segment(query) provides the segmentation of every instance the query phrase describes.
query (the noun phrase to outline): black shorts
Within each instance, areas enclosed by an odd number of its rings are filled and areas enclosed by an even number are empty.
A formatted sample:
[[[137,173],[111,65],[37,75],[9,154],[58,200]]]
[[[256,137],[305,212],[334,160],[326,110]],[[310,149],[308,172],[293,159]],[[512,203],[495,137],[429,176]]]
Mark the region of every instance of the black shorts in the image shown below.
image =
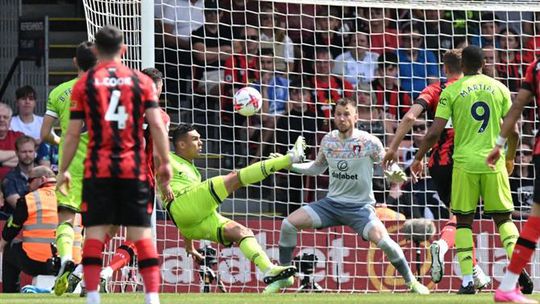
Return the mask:
[[[83,225],[88,227],[102,225],[115,225],[145,227],[150,227],[151,223],[151,215],[153,211],[153,202],[150,196],[151,193],[148,182],[132,179],[122,179],[104,178],[102,179],[84,179],[83,182],[81,212]]]
[[[450,209],[451,192],[452,188],[452,179],[453,165],[447,165],[443,166],[433,165],[429,170],[435,188],[441,201]]]
[[[540,155],[534,155],[533,157],[533,161],[535,169],[535,174],[534,189],[533,202],[539,204],[540,204],[540,182],[538,178],[540,177]]]

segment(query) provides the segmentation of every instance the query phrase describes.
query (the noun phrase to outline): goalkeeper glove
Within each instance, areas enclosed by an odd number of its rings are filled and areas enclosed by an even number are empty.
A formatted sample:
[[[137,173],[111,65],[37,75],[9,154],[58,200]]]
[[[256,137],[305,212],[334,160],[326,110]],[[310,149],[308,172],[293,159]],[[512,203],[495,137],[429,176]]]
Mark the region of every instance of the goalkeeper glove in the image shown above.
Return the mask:
[[[284,155],[280,153],[270,153],[269,158],[269,159],[278,158]]]
[[[399,168],[389,168],[391,169],[385,171],[384,173],[385,177],[389,182],[394,183],[402,183],[407,181],[407,176],[404,171]]]

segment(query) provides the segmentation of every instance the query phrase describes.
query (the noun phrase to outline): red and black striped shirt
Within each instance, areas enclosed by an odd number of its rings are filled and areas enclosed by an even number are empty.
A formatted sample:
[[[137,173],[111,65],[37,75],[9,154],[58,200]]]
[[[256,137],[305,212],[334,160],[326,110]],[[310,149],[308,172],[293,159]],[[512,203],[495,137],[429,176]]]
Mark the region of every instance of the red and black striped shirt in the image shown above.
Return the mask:
[[[148,171],[147,174],[149,183],[151,188],[154,188],[155,184],[155,174],[154,170],[155,170],[154,156],[153,141],[149,127],[145,123],[145,129],[144,133],[145,139],[145,150],[146,154]],[[170,122],[170,118],[168,114],[164,110],[160,108],[160,112],[161,116],[163,122],[166,127],[167,131],[169,130]]]
[[[105,178],[136,179],[147,182],[147,170],[143,127],[145,110],[154,107],[158,107],[155,85],[149,77],[137,71],[131,69],[119,63],[109,61],[102,63],[91,69],[78,80],[73,89],[71,98],[72,102],[70,119],[83,119],[89,135],[88,149],[85,161],[84,179]]]
[[[453,164],[452,158],[454,145],[454,130],[451,128],[447,128],[442,133],[437,143],[431,148],[431,155],[428,164],[430,168],[434,166],[448,166]],[[439,82],[431,84],[422,90],[415,102],[415,104],[421,105],[428,114],[428,119],[433,119],[435,115],[441,92],[448,84],[455,82],[458,78],[453,78],[445,82]]]
[[[525,78],[523,79],[522,88],[531,92],[532,92],[535,98],[537,111],[540,115],[540,59],[537,59],[528,66],[525,74]],[[540,155],[540,131],[536,136],[534,150],[533,155]]]

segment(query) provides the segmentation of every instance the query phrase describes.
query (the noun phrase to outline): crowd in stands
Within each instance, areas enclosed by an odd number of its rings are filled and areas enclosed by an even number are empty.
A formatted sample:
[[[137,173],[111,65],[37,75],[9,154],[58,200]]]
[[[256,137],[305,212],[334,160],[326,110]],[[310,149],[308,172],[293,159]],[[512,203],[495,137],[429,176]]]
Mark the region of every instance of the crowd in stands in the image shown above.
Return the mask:
[[[231,168],[239,167],[275,151],[283,151],[298,134],[306,135],[309,147],[316,147],[322,135],[331,128],[332,104],[341,97],[356,97],[359,113],[358,128],[378,135],[385,145],[389,143],[399,120],[427,85],[445,79],[440,60],[446,50],[472,44],[481,46],[487,55],[484,73],[504,83],[516,95],[527,64],[534,60],[540,38],[540,13],[524,12],[492,12],[349,7],[321,5],[307,5],[241,0],[156,0],[155,7],[158,67],[163,70],[166,79],[165,96],[169,110],[178,108],[178,120],[194,122],[207,140],[206,151],[223,155],[222,167]],[[387,185],[375,181],[376,188],[383,191],[379,201],[407,207],[403,212],[409,217],[424,215],[425,210],[411,206],[436,206],[431,210],[436,218],[445,216],[438,206],[436,195],[422,193],[418,195],[402,194],[413,189],[411,185]],[[262,93],[264,100],[262,115],[247,118],[234,113],[231,98],[235,90],[247,85],[255,86]],[[402,163],[406,166],[413,156],[416,146],[415,135],[422,135],[429,122],[419,121],[409,139],[403,145]],[[301,202],[308,199],[295,192],[291,177],[278,176],[275,183],[287,190],[277,200]],[[535,126],[525,121],[522,125],[524,154],[530,153]],[[531,157],[522,156],[524,170],[516,170],[519,176],[528,176]],[[513,192],[525,191],[524,181],[516,176],[513,180]],[[522,198],[533,193],[515,195],[516,205],[526,204]],[[526,121],[534,121],[534,112],[530,111]],[[422,187],[431,190],[428,180]]]

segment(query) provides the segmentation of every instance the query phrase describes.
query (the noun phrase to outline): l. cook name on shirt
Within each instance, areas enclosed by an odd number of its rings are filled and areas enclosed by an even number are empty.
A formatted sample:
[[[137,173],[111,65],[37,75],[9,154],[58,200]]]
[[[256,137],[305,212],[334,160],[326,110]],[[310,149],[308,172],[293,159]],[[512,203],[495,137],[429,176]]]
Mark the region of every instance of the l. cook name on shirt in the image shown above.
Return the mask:
[[[114,77],[105,77],[103,78],[95,78],[94,81],[94,85],[97,86],[115,87],[118,86],[132,86],[132,81],[131,77],[122,77],[118,78]]]

